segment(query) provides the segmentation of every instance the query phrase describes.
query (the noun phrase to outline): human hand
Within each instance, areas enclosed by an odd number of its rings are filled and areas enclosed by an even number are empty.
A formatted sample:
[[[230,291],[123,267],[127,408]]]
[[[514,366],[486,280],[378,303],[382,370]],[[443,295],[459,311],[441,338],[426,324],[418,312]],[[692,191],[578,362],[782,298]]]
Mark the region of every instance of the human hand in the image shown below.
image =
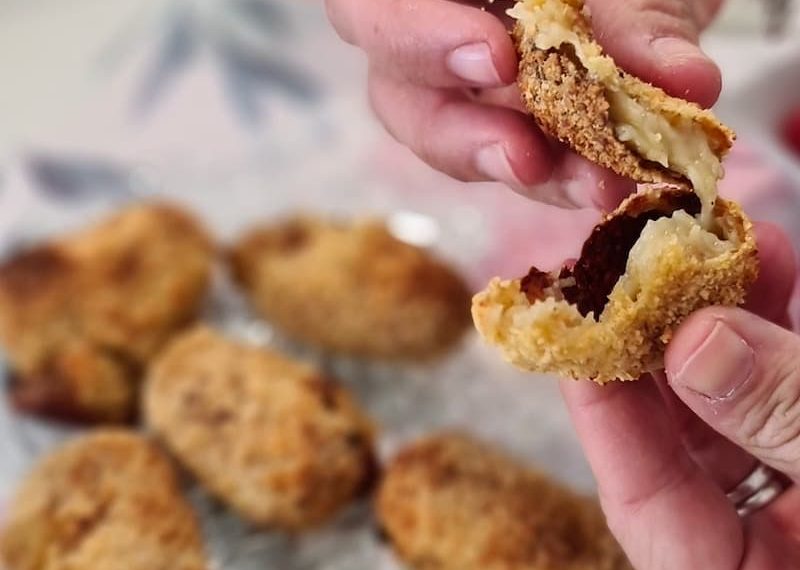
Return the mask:
[[[762,272],[750,295],[747,309],[709,308],[694,314],[681,326],[666,353],[666,376],[600,387],[587,382],[565,382],[562,386],[573,420],[597,480],[601,501],[611,528],[637,570],[787,570],[800,567],[800,489],[792,487],[764,509],[741,520],[725,494],[738,485],[760,461],[788,475],[795,483],[800,482],[800,337],[770,322],[788,323],[787,307],[796,275],[794,251],[781,231],[770,225],[757,226]]]
[[[509,0],[486,2],[478,0],[326,0],[329,17],[343,39],[364,49],[369,59],[369,91],[375,112],[391,134],[433,167],[463,181],[500,180],[528,197],[564,206],[610,209],[635,188],[633,184],[578,157],[542,133],[524,111],[515,83],[518,62],[515,49],[507,32],[508,20],[502,13],[514,3]],[[710,106],[716,99],[721,86],[719,70],[697,47],[698,33],[711,19],[722,0],[585,0],[592,13],[596,37],[623,68],[673,94]]]

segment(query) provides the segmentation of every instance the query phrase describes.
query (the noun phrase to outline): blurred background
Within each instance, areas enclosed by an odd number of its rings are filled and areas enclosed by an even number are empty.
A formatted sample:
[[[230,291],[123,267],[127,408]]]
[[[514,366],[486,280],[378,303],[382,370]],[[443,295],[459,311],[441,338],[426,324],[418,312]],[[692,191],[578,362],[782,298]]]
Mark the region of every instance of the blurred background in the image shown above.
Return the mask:
[[[327,24],[322,3],[315,0],[151,0],[147,2],[1,0],[0,11],[0,242],[6,246],[66,224],[63,210],[102,207],[108,202],[161,192],[190,201],[226,239],[256,218],[278,210],[307,207],[385,212],[408,211],[433,216],[442,233],[423,227],[421,240],[434,240],[465,266],[474,284],[481,285],[488,275],[517,273],[533,263],[555,265],[581,242],[553,239],[566,214],[531,204],[491,185],[461,185],[433,172],[388,138],[370,115],[365,95],[365,67],[359,52],[339,41]],[[751,204],[755,217],[778,219],[800,240],[800,226],[793,223],[800,167],[792,150],[791,116],[800,73],[799,15],[789,0],[729,0],[713,28],[705,35],[705,47],[722,66],[725,86],[717,111],[740,132],[740,141],[729,161],[725,189]],[[571,212],[568,219],[587,228],[595,221],[592,214]],[[34,224],[25,215],[35,211]],[[547,247],[529,247],[532,241]]]
[[[198,213],[224,242],[257,221],[298,210],[353,215],[376,213],[387,217],[394,234],[408,242],[431,248],[457,266],[476,290],[493,275],[520,275],[533,264],[550,268],[580,251],[581,236],[566,238],[565,227],[590,229],[597,219],[594,212],[568,212],[530,203],[495,184],[463,185],[433,171],[389,138],[370,115],[365,91],[365,62],[356,50],[340,42],[327,23],[320,0],[165,0],[101,2],[97,0],[0,0],[0,257],[47,235],[61,232],[131,201],[166,195]],[[781,223],[800,247],[800,8],[785,0],[729,0],[721,16],[704,38],[704,46],[722,67],[725,87],[716,111],[739,132],[739,141],[727,164],[723,192],[742,201],[752,216]],[[456,355],[427,369],[402,372],[368,369],[376,378],[372,387],[354,386],[387,429],[382,452],[390,453],[400,442],[438,426],[465,426],[532,459],[562,480],[588,491],[592,481],[559,403],[556,385],[516,373],[471,337]],[[60,436],[58,431],[25,422],[0,408],[0,504],[35,455]],[[379,552],[363,548],[372,538],[346,525],[312,540],[313,545],[280,568],[376,568]],[[267,557],[286,547],[258,542],[252,549]]]
[[[367,210],[421,209],[449,225],[448,230],[474,239],[474,224],[492,225],[493,211],[501,208],[505,233],[538,231],[536,236],[548,236],[559,217],[544,226],[526,223],[534,207],[489,185],[460,185],[435,174],[390,141],[370,115],[365,96],[364,63],[357,51],[341,43],[326,23],[322,2],[311,0],[152,0],[148,2],[5,0],[0,3],[0,170],[3,174],[1,236],[49,231],[47,216],[40,212],[36,228],[20,221],[38,197],[78,206],[103,194],[106,201],[127,195],[166,192],[194,200],[226,236],[270,209],[297,207],[349,208],[348,200]],[[786,187],[797,182],[800,168],[780,137],[793,105],[797,86],[800,18],[788,0],[729,0],[704,45],[722,66],[725,86],[717,111],[740,132],[740,143],[729,163],[727,190],[746,194],[766,192],[786,200]],[[468,250],[472,276],[479,285],[490,272],[524,269],[531,262],[527,246],[518,261],[485,260],[497,253],[488,242]],[[558,240],[549,240],[554,264],[565,254]],[[525,242],[525,238],[491,233],[505,244]],[[223,199],[227,208],[207,208],[203,202]],[[766,180],[766,169],[776,178]]]

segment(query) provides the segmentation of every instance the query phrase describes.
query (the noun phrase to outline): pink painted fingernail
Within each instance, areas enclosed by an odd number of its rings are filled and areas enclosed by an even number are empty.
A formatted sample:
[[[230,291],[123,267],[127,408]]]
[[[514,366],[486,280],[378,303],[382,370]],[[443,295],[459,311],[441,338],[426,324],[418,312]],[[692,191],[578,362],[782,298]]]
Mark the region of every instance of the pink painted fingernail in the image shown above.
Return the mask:
[[[671,381],[700,394],[711,400],[724,400],[733,397],[739,388],[749,380],[752,374],[754,365],[754,352],[744,339],[722,321],[717,321],[703,339],[698,338],[699,344],[675,374]]]
[[[475,43],[461,46],[450,53],[447,58],[447,65],[451,72],[465,81],[480,86],[498,86],[503,84],[493,60],[491,50],[487,43]]]
[[[501,143],[495,143],[480,149],[475,156],[475,165],[478,171],[488,179],[504,183],[510,186],[517,188],[522,186],[521,182],[514,172],[514,171],[504,147]]]

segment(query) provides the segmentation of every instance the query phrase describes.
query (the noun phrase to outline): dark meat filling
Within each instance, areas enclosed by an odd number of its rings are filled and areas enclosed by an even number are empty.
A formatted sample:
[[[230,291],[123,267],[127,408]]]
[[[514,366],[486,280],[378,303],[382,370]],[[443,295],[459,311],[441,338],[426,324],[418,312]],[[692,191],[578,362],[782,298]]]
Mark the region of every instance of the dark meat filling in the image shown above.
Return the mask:
[[[592,311],[597,318],[603,312],[610,294],[618,280],[625,272],[629,254],[648,221],[672,215],[675,211],[682,210],[693,216],[700,212],[700,202],[696,195],[689,191],[676,189],[661,193],[658,197],[643,195],[637,196],[628,203],[624,212],[619,212],[596,226],[584,245],[579,259],[572,268],[565,266],[557,277],[534,268],[521,280],[521,289],[531,303],[543,298],[545,290],[559,281],[572,278],[574,283],[560,289],[566,301],[577,306],[580,313],[586,317]]]
[[[531,303],[545,296],[545,290],[554,284],[555,280],[553,275],[539,270],[535,267],[532,267],[527,275],[521,279],[520,289],[525,293]]]

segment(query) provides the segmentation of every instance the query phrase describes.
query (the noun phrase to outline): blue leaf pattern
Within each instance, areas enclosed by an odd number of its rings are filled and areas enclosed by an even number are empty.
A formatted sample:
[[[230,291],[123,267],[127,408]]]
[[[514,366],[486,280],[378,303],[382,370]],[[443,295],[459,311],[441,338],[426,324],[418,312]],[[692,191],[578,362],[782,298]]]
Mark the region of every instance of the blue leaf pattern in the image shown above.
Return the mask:
[[[253,83],[274,88],[293,98],[309,103],[314,102],[319,97],[319,92],[312,80],[306,75],[297,71],[292,65],[271,57],[263,56],[232,43],[220,47],[221,55],[226,64],[237,73],[245,75],[251,79]]]
[[[235,30],[225,29],[225,24],[215,33],[209,33],[201,24],[197,9],[189,3],[178,3],[167,16],[166,24],[155,58],[147,72],[134,106],[136,112],[145,113],[151,111],[172,84],[198,54],[201,43],[209,47],[216,60],[232,110],[244,126],[251,128],[258,125],[260,117],[260,98],[267,93],[277,92],[296,101],[308,103],[318,100],[320,91],[310,76],[292,65],[238,40]],[[233,18],[219,18],[229,25],[247,25],[265,40],[273,35],[287,35],[291,28],[289,18],[279,4],[265,0],[231,0],[218,6]]]
[[[232,9],[243,17],[250,23],[259,28],[265,33],[272,33],[281,35],[285,35],[289,32],[290,24],[289,19],[281,6],[266,0],[230,0],[230,5]]]
[[[142,87],[136,99],[135,108],[139,113],[147,113],[157,102],[164,93],[170,82],[174,81],[177,75],[187,67],[196,50],[196,42],[192,19],[193,15],[189,10],[177,6],[168,16],[167,25],[160,42],[155,61],[147,73]]]
[[[36,154],[26,158],[26,169],[31,180],[43,195],[54,200],[71,201],[93,198],[100,194],[117,198],[124,198],[133,194],[131,174],[127,168],[102,160],[87,158],[66,158],[40,154]]]

